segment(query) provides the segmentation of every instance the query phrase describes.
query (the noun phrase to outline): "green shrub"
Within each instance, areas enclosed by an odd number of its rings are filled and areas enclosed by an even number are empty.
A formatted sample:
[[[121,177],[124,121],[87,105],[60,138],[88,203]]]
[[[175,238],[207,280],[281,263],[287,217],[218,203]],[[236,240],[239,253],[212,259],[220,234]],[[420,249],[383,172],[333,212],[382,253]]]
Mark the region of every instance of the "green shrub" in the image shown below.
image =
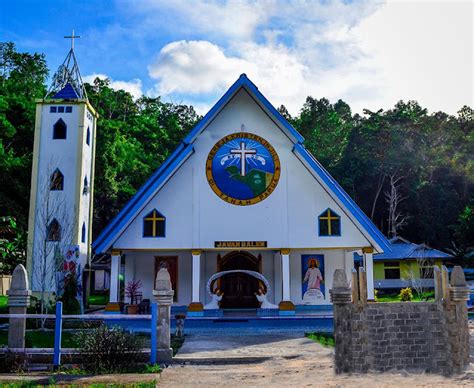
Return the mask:
[[[86,368],[96,373],[110,373],[121,372],[126,370],[133,366],[133,361],[137,359],[142,347],[142,340],[130,334],[123,331],[123,329],[116,327],[112,328],[102,325],[96,328],[76,334],[76,341],[80,346],[80,350],[83,355]]]
[[[399,296],[399,300],[402,301],[410,301],[414,298],[413,297],[412,289],[408,287],[409,288],[405,288],[401,289]]]

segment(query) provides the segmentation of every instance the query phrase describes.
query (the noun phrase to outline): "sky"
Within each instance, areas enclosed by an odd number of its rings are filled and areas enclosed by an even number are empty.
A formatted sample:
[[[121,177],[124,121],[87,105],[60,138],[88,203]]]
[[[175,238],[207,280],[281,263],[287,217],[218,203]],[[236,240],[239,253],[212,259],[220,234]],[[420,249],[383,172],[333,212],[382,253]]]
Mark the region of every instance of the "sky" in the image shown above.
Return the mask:
[[[245,73],[275,106],[285,105],[293,116],[299,112],[307,96],[318,98],[327,97],[332,103],[342,98],[355,111],[389,109],[399,100],[416,100],[431,112],[442,110],[453,115],[464,105],[473,106],[473,1],[368,1],[314,0],[310,1],[270,0],[251,1],[159,0],[53,0],[0,0],[0,41],[13,41],[19,51],[44,53],[52,74],[64,59],[70,47],[70,40],[62,38],[73,30],[82,37],[76,40],[75,49],[83,78],[90,83],[96,76],[110,79],[112,88],[128,90],[133,96],[162,96],[164,101],[194,105],[199,114],[205,114],[241,73]]]

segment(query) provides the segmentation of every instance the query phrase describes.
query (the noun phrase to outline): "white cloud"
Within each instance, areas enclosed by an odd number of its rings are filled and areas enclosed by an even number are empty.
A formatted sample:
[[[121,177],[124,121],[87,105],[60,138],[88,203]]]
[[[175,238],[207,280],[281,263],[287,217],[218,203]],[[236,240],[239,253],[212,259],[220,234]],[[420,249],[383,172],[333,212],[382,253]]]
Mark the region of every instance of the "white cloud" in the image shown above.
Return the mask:
[[[139,79],[133,79],[129,81],[113,80],[105,74],[101,74],[93,73],[94,74],[84,76],[82,81],[92,84],[97,77],[102,80],[109,79],[110,81],[110,87],[115,90],[124,90],[132,95],[133,99],[137,99],[143,95],[142,85],[142,81]]]
[[[206,94],[221,92],[237,79],[241,73],[246,73],[257,85],[265,85],[265,90],[270,99],[277,101],[289,101],[300,96],[300,90],[305,84],[304,78],[305,66],[292,56],[284,46],[264,46],[251,43],[242,44],[240,48],[241,57],[227,56],[221,48],[207,41],[180,41],[167,44],[161,51],[156,61],[148,67],[150,76],[158,81],[154,92],[161,95],[180,94]]]
[[[244,72],[253,80],[275,105],[285,104],[292,114],[296,113],[308,95],[328,98],[333,102],[340,98],[349,103],[354,111],[389,109],[399,100],[415,99],[431,111],[438,110],[454,113],[464,104],[473,104],[472,67],[472,3],[418,1],[381,3],[372,1],[350,2],[337,1],[325,2],[308,1],[292,2],[274,0],[266,2],[233,2],[195,1],[191,7],[182,1],[141,3],[141,9],[150,11],[149,18],[164,10],[175,14],[177,20],[186,20],[185,28],[205,37],[199,40],[179,40],[165,45],[148,68],[150,77],[157,81],[152,93],[183,99],[185,102],[196,101],[198,94],[213,100]]]

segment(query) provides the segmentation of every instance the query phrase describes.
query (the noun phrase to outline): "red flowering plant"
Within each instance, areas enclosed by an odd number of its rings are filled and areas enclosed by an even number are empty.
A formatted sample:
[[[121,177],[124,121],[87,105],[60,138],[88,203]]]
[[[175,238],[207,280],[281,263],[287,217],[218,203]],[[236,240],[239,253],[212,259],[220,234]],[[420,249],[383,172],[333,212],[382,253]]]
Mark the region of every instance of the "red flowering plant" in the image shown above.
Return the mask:
[[[136,303],[137,301],[137,296],[138,292],[142,287],[143,286],[141,281],[139,280],[137,281],[129,281],[126,286],[125,289],[125,295],[130,298],[130,304],[133,305],[135,301]]]

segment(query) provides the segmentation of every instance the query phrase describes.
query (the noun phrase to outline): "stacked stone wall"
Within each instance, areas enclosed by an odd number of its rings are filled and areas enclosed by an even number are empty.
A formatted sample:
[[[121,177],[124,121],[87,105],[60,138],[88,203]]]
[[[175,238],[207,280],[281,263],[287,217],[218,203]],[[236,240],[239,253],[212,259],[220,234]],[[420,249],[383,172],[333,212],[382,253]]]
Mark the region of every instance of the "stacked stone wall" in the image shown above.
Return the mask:
[[[398,370],[416,371],[448,375],[461,372],[469,362],[469,337],[466,302],[466,294],[465,280],[456,286],[451,281],[451,295],[455,286],[460,294],[451,298],[442,298],[443,292],[437,292],[438,298],[432,302],[407,302],[391,303],[367,302],[363,292],[359,293],[349,288],[344,270],[337,270],[334,276],[334,287],[331,291],[334,307],[335,360],[336,372],[341,373]],[[364,279],[365,273],[360,276],[352,276],[352,287],[358,287],[358,281],[353,279]],[[346,295],[358,295],[358,300],[351,300]],[[453,276],[460,275],[458,269]],[[343,293],[346,297],[340,298]]]

